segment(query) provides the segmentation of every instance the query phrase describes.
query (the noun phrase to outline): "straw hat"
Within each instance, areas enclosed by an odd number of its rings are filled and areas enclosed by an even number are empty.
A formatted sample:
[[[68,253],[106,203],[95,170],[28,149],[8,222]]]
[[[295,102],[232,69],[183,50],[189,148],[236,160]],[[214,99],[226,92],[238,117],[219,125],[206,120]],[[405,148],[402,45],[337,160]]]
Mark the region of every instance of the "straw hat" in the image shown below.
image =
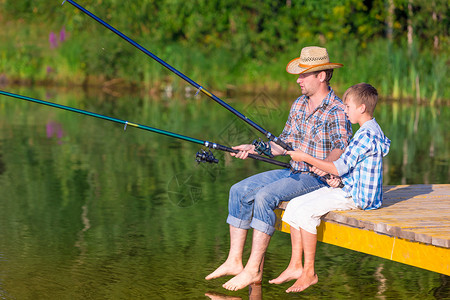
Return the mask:
[[[294,59],[289,62],[286,68],[286,71],[291,74],[298,74],[307,73],[324,70],[330,69],[339,68],[343,66],[343,64],[337,63],[330,63],[328,54],[326,48],[313,46],[309,47],[304,47],[301,51],[300,57]]]

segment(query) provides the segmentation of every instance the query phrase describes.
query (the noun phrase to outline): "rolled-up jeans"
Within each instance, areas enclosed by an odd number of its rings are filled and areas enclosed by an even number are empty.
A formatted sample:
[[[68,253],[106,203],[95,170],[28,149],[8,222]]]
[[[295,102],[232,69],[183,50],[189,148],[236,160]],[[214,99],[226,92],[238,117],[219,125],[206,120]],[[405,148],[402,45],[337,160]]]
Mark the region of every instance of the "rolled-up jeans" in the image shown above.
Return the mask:
[[[294,198],[326,186],[324,182],[315,176],[309,173],[297,173],[293,172],[289,169],[281,169],[279,170],[273,170],[257,174],[247,178],[233,185],[230,190],[229,201],[229,214],[227,219],[227,223],[237,228],[248,229],[252,228],[270,235],[274,234],[276,217],[274,211],[281,201],[288,201]]]

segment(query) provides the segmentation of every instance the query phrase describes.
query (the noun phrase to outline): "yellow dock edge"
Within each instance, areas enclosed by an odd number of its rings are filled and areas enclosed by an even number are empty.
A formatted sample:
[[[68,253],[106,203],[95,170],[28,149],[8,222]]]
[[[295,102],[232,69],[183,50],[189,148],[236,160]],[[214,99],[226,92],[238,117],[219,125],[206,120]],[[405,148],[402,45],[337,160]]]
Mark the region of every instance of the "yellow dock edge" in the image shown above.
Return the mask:
[[[322,222],[318,229],[318,241],[376,256],[443,274],[450,276],[450,249],[406,240],[376,233],[376,232],[331,222]],[[289,233],[289,225],[280,221],[284,211],[279,209],[275,210],[278,218],[276,226],[278,230]]]

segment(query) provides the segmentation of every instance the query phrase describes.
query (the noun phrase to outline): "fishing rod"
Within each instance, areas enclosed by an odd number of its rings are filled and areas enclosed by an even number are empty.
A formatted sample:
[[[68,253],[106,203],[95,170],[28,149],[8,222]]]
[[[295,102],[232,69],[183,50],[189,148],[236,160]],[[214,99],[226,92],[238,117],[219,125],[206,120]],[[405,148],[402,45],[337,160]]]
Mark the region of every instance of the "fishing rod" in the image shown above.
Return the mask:
[[[101,119],[106,120],[124,125],[124,130],[126,130],[127,126],[130,126],[156,133],[202,145],[210,149],[213,149],[219,150],[232,153],[238,153],[239,151],[223,145],[186,136],[163,130],[143,125],[138,124],[115,118],[79,109],[54,103],[12,93],[0,90],[0,94],[11,97],[57,108]],[[199,162],[218,163],[218,160],[214,156],[210,150],[208,152],[203,149],[196,153],[196,161]],[[286,168],[290,168],[290,164],[253,154],[249,154],[248,156],[253,159],[262,161]]]
[[[152,58],[184,80],[193,86],[198,90],[197,93],[201,91],[210,98],[218,103],[241,119],[266,136],[269,140],[274,142],[279,145],[284,149],[292,152],[293,148],[251,120],[228,104],[213,94],[191,79],[143,47],[131,39],[127,36],[110,25],[72,0],[64,0],[62,4],[68,2],[98,22],[140,50],[144,53]],[[273,157],[270,150],[270,144],[260,141],[259,142],[255,140],[253,144],[257,153],[268,155],[269,157]]]

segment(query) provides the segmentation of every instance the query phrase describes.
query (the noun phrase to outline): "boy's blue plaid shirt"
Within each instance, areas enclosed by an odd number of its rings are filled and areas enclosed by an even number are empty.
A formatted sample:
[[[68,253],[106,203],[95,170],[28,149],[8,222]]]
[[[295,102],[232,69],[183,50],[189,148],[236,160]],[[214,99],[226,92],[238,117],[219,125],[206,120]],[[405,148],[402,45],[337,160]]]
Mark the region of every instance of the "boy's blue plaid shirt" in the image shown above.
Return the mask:
[[[382,182],[383,168],[382,159],[389,151],[390,141],[384,134],[375,119],[368,121],[357,131],[342,155],[338,160],[334,162],[344,184],[343,190],[347,193],[347,195],[352,197],[356,205],[360,208],[366,210],[379,208],[382,203]]]
[[[279,137],[286,143],[290,143],[294,149],[299,149],[319,159],[325,159],[333,149],[340,149],[344,150],[348,143],[352,134],[352,130],[350,122],[348,121],[344,112],[345,107],[340,98],[335,95],[334,91],[331,88],[327,96],[312,114],[308,113],[308,102],[309,98],[303,95],[296,100],[292,105],[289,116],[283,131]],[[309,172],[309,167],[306,163],[290,160],[292,170],[303,172]]]

